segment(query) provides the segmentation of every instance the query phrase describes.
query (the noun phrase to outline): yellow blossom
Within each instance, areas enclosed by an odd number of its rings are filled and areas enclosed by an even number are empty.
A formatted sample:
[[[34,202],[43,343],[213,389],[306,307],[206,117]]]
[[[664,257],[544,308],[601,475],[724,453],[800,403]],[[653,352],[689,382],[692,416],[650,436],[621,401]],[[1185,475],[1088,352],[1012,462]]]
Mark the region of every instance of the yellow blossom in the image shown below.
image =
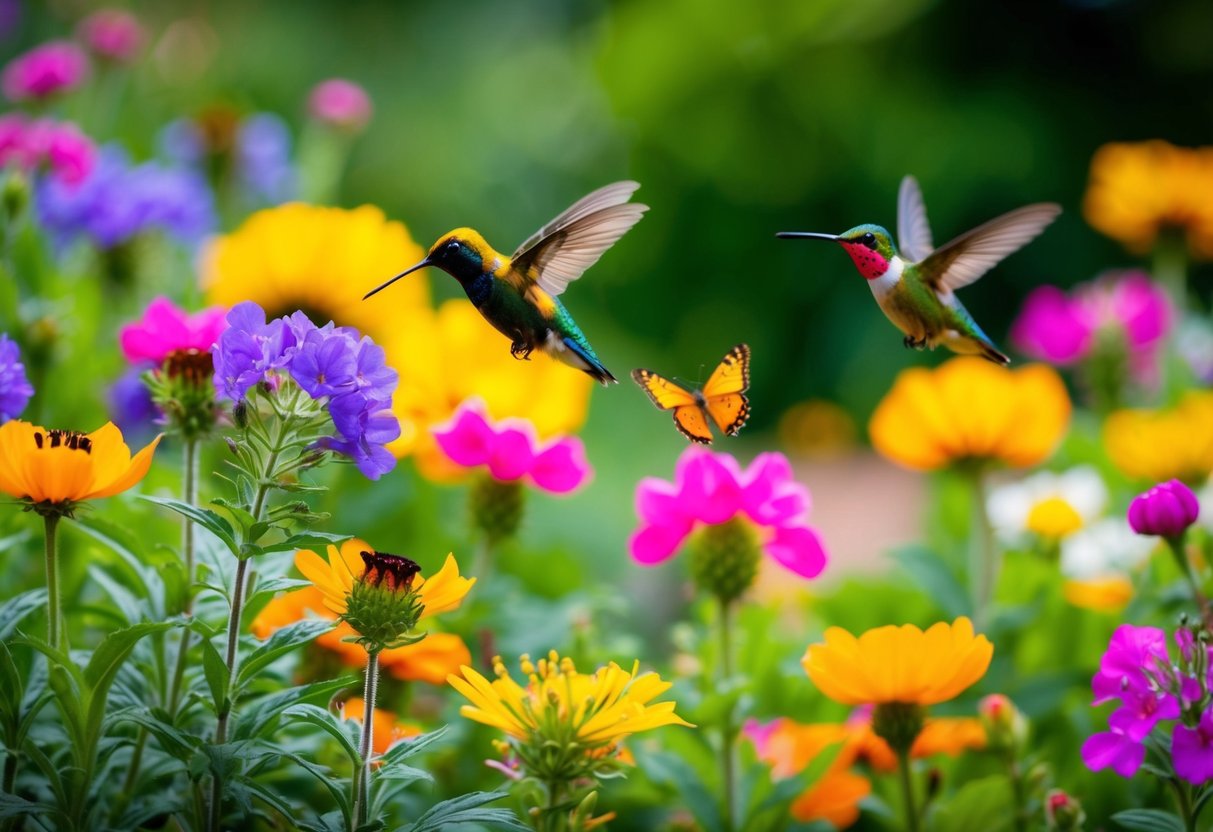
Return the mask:
[[[1063,596],[1068,603],[1080,608],[1100,612],[1118,612],[1124,608],[1134,595],[1133,585],[1129,579],[1121,575],[1110,575],[1104,577],[1082,580],[1075,579],[1067,580],[1063,583]]]
[[[1179,479],[1196,486],[1206,480],[1213,469],[1213,391],[1188,391],[1175,407],[1158,409],[1127,409],[1114,412],[1106,420],[1103,432],[1105,446],[1112,461],[1123,473],[1132,478],[1153,483],[1173,479]]]

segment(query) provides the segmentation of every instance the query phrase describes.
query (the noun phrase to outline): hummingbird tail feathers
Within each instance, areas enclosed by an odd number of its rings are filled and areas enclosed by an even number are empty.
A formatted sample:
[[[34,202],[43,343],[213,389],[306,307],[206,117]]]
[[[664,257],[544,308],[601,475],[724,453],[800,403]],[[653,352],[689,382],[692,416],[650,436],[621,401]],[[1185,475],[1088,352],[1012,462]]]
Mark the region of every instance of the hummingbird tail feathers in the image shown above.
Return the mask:
[[[607,369],[588,346],[578,343],[575,339],[568,337],[558,338],[556,349],[549,351],[551,355],[565,363],[586,373],[604,386],[617,382],[616,378]]]
[[[980,356],[990,361],[1001,366],[1008,366],[1011,362],[1010,358],[992,345],[993,344],[981,344]]]

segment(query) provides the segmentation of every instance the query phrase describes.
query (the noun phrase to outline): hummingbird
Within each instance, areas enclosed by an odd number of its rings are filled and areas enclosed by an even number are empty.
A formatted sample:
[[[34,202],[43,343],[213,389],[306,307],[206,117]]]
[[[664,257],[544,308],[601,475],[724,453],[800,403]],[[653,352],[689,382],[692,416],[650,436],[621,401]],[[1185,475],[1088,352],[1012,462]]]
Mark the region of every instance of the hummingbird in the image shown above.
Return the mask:
[[[885,228],[870,224],[859,225],[838,235],[808,232],[779,232],[776,237],[824,239],[840,243],[870,287],[885,316],[904,333],[904,346],[920,350],[944,345],[955,353],[979,355],[1002,366],[1011,362],[979,326],[954,294],[956,290],[975,282],[992,267],[1039,235],[1061,212],[1059,204],[1037,203],[1006,213],[967,232],[936,249],[933,244],[922,195],[915,178],[906,175],[901,182],[898,200],[898,246]]]
[[[628,201],[640,185],[633,181],[620,181],[603,187],[583,197],[536,232],[508,256],[496,251],[474,228],[458,228],[438,238],[424,259],[363,296],[364,301],[408,274],[428,266],[440,268],[458,281],[474,306],[491,325],[511,340],[510,353],[517,359],[527,359],[535,348],[589,375],[605,386],[617,381],[598,358],[583,333],[559,299],[560,294],[598,260],[600,256],[636,224],[649,206]]]

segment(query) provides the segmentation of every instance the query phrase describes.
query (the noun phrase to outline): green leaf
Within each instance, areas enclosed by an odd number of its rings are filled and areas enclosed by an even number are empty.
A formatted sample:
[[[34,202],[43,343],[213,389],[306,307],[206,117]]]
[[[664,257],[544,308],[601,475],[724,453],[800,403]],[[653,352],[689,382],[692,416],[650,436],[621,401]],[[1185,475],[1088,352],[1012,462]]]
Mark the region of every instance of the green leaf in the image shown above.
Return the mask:
[[[335,776],[332,771],[325,767],[312,762],[297,754],[278,748],[280,754],[293,761],[307,772],[311,774],[328,790],[341,812],[344,821],[343,828],[349,829],[352,808],[349,802],[349,797],[343,781]]]
[[[1007,778],[1000,774],[968,782],[945,803],[936,807],[928,827],[939,832],[968,832],[979,829],[985,832],[999,832],[1009,828],[1015,812],[1011,786]]]
[[[132,723],[146,729],[159,740],[162,748],[173,757],[187,763],[201,743],[197,738],[179,730],[165,719],[159,718],[156,713],[145,708],[131,707],[118,710],[108,716],[109,721],[120,723]]]
[[[506,797],[506,792],[474,792],[440,802],[423,814],[410,826],[404,827],[409,832],[438,832],[454,824],[475,823],[491,826],[497,828],[529,832],[530,827],[521,823],[513,812],[507,809],[485,809],[481,807]]]
[[[130,580],[127,585],[137,585],[144,599],[155,599],[163,597],[163,583],[156,571],[145,566],[149,560],[135,533],[129,529],[98,516],[90,516],[87,521],[81,520],[72,526],[100,543],[108,550],[117,555]]]
[[[1154,809],[1131,809],[1116,813],[1110,819],[1122,828],[1136,832],[1184,832],[1185,827],[1180,818],[1173,814],[1162,810]]]
[[[94,651],[84,671],[83,680],[90,689],[94,691],[103,686],[107,688],[123,662],[139,640],[150,634],[161,632],[180,626],[180,622],[170,621],[168,622],[145,622],[111,633],[105,637]]]
[[[276,631],[246,659],[239,669],[236,686],[236,690],[241,690],[272,662],[337,626],[335,621],[316,619],[306,619],[291,624]]]
[[[299,704],[286,710],[282,716],[296,719],[322,729],[336,740],[345,752],[353,767],[357,768],[361,761],[359,751],[347,732],[346,727],[329,710],[310,704]]]
[[[968,594],[947,563],[930,549],[919,545],[909,545],[893,551],[891,556],[915,583],[919,585],[949,618],[971,614],[971,605]]]
[[[672,754],[661,752],[646,752],[638,747],[632,750],[638,759],[638,766],[652,782],[671,786],[677,791],[683,804],[689,809],[705,832],[723,832],[724,826],[720,808],[713,792],[700,778],[698,774],[686,761]]]
[[[335,534],[307,530],[292,535],[278,542],[258,546],[263,553],[268,553],[306,549],[340,543],[350,539],[350,535]]]
[[[55,807],[29,801],[16,795],[0,792],[0,819],[7,819],[23,817],[35,817],[43,815],[56,814],[64,817]]]
[[[16,666],[6,645],[0,640],[0,712],[12,717],[15,722],[15,717],[20,713],[25,691],[21,673]]]
[[[226,519],[212,510],[199,507],[171,498],[144,496],[141,499],[166,507],[186,517],[211,532],[223,542],[233,554],[240,556],[240,547],[236,539],[234,529]]]
[[[45,607],[47,603],[47,590],[42,588],[27,591],[15,596],[0,605],[0,640],[6,640],[10,638],[18,625],[23,619],[34,611]]]
[[[380,757],[384,767],[397,765],[427,749],[445,736],[450,726],[442,726],[433,731],[399,741],[390,747],[386,753]]]
[[[203,663],[204,675],[217,710],[221,710],[227,699],[230,674],[227,665],[208,637],[200,640],[203,657]]]
[[[295,687],[265,696],[242,708],[241,717],[237,724],[233,740],[249,739],[266,735],[274,729],[283,713],[287,708],[297,703],[312,700],[327,700],[337,691],[353,686],[359,681],[353,677],[344,677],[333,680],[328,680]]]

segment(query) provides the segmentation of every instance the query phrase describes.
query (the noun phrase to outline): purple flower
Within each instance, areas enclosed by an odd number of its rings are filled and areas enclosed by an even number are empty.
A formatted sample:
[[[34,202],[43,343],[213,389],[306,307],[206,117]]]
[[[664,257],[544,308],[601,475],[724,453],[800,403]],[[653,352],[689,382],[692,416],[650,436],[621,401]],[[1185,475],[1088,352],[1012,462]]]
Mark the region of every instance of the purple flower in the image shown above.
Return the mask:
[[[1092,705],[1099,705],[1118,697],[1126,687],[1149,683],[1142,671],[1154,668],[1159,662],[1168,663],[1168,659],[1165,630],[1153,627],[1139,627],[1123,623],[1116,629],[1100,662],[1100,667],[1092,682],[1095,699]]]
[[[236,139],[236,165],[239,178],[244,187],[259,201],[269,204],[277,204],[294,198],[297,192],[296,173],[291,161],[291,135],[283,119],[269,113],[259,113],[247,117],[240,125]]]
[[[1136,773],[1144,761],[1145,753],[1145,746],[1139,742],[1131,739],[1119,731],[1112,730],[1108,732],[1094,734],[1085,741],[1081,750],[1081,755],[1087,767],[1096,771],[1110,767],[1122,777],[1129,778]]]
[[[28,379],[22,362],[18,345],[9,339],[7,333],[0,333],[0,424],[21,415],[35,391]]]
[[[142,436],[149,438],[156,433],[154,426],[162,415],[154,402],[150,391],[143,380],[143,374],[154,365],[148,364],[131,366],[111,386],[108,393],[108,408],[112,420],[120,429],[125,437]]]
[[[1172,480],[1155,486],[1146,492],[1134,498],[1128,510],[1129,524],[1136,533],[1173,539],[1178,538],[1198,519],[1201,505],[1192,490],[1179,480]]]
[[[66,92],[79,85],[88,74],[88,60],[79,47],[68,41],[55,41],[40,45],[13,59],[4,69],[0,81],[4,94],[10,101],[22,101],[32,99],[45,99],[56,94]]]
[[[324,396],[333,396],[354,385],[356,362],[355,350],[348,335],[331,331],[327,333],[319,329],[313,329],[303,340],[293,354],[289,367],[292,378],[314,399]]]
[[[59,245],[65,245],[77,236],[86,236],[102,248],[111,248],[147,231],[160,230],[188,246],[196,244],[216,226],[216,220],[211,193],[204,180],[190,171],[166,168],[154,163],[132,166],[123,151],[114,145],[102,149],[96,164],[87,177],[73,186],[51,179],[40,181],[35,195],[39,216]]]
[[[267,323],[264,312],[255,302],[247,301],[234,306],[226,317],[228,327],[218,338],[213,352],[215,369],[214,380],[218,394],[238,402],[243,401],[248,391],[266,378],[268,372],[284,365],[286,348],[294,343],[292,337],[289,341],[284,320],[280,319]]]
[[[322,123],[351,132],[360,132],[370,120],[372,109],[371,101],[365,90],[359,84],[343,79],[335,78],[321,82],[314,87],[309,95],[308,103],[309,115]]]
[[[1175,726],[1172,736],[1172,760],[1175,772],[1178,776],[1195,785],[1202,785],[1213,778],[1213,708],[1202,713],[1199,722],[1194,729],[1180,723]]]
[[[12,164],[30,172],[45,164],[61,182],[70,186],[79,183],[89,175],[95,163],[96,150],[91,140],[70,122],[57,122],[51,119],[27,120],[21,113],[10,113],[0,116],[0,167]]]
[[[137,17],[125,10],[111,8],[98,10],[83,20],[78,29],[79,37],[97,57],[117,63],[126,63],[136,58],[146,39],[146,32]]]

